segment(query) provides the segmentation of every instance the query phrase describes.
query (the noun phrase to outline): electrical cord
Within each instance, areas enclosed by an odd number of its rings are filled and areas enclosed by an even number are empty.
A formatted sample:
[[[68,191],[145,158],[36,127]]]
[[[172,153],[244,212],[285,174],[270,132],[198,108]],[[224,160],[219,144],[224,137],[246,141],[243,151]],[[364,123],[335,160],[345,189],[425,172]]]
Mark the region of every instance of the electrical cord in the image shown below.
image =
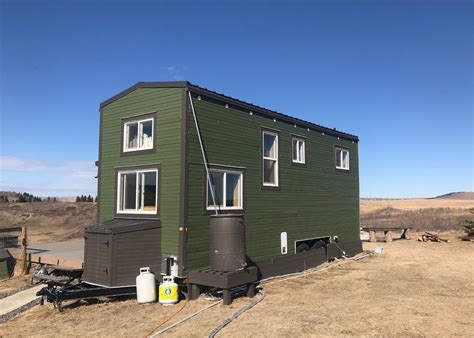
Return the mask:
[[[148,337],[152,337],[153,333],[159,329],[161,327],[168,322],[174,317],[182,311],[188,303],[188,301],[184,301],[183,304],[179,310],[178,310],[172,315],[167,319],[162,322],[150,332],[147,336]]]

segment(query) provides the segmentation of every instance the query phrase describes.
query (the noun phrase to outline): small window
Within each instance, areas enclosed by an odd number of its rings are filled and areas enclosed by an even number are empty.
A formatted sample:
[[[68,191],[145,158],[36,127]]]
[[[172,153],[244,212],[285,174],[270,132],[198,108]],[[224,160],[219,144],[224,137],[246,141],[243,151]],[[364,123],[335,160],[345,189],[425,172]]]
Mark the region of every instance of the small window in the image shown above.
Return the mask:
[[[118,172],[118,180],[117,213],[129,213],[152,214],[156,214],[158,205],[158,169],[152,169],[150,170],[146,170],[124,171]]]
[[[262,145],[263,169],[263,186],[278,186],[278,134],[271,132],[267,131],[263,131],[262,138],[263,147]]]
[[[137,120],[124,123],[124,138],[123,151],[126,152],[144,150],[153,148],[154,122],[154,118],[147,118],[149,119]]]
[[[210,169],[210,182],[212,187],[212,191],[214,195],[214,200],[209,186],[209,179],[206,184],[207,190],[207,210],[215,210],[214,201],[219,210],[225,210],[242,209],[243,207],[242,199],[243,193],[243,176],[242,172],[216,169]]]
[[[305,164],[305,139],[296,137],[292,137],[292,162],[295,163],[301,164]]]
[[[336,168],[338,169],[349,170],[349,150],[344,148],[337,147],[335,148],[336,164]]]

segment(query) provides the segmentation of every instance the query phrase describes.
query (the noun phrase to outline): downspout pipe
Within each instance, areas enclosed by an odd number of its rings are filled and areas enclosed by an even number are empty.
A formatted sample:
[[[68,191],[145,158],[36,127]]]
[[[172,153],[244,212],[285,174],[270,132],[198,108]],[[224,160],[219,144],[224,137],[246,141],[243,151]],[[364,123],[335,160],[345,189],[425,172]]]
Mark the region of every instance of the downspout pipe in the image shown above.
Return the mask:
[[[218,207],[216,203],[215,194],[213,189],[207,160],[203,144],[200,130],[199,125],[192,98],[191,93],[192,92],[188,91],[188,94],[192,111],[199,142],[203,160],[206,172],[207,180],[208,187],[211,193],[213,205],[215,210],[215,214],[218,215],[219,213]]]

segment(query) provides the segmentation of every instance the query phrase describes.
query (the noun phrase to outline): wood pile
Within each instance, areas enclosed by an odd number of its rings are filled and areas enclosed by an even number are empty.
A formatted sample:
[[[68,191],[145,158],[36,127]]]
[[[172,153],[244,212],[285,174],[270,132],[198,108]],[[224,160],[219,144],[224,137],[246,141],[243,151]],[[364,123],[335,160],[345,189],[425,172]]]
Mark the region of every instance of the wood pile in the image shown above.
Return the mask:
[[[429,232],[425,232],[422,236],[418,238],[418,241],[427,242],[438,242],[449,243],[450,241],[446,239],[441,238],[438,234],[434,234]]]

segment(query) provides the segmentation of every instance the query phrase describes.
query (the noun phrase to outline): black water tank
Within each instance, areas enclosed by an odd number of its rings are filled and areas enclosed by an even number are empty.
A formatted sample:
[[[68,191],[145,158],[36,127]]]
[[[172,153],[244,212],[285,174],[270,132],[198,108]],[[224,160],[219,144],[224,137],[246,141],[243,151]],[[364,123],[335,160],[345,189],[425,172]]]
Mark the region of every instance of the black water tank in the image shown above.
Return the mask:
[[[246,267],[245,234],[245,227],[243,215],[225,214],[221,215],[211,215],[210,226],[210,255],[211,269],[223,272],[233,271]]]

